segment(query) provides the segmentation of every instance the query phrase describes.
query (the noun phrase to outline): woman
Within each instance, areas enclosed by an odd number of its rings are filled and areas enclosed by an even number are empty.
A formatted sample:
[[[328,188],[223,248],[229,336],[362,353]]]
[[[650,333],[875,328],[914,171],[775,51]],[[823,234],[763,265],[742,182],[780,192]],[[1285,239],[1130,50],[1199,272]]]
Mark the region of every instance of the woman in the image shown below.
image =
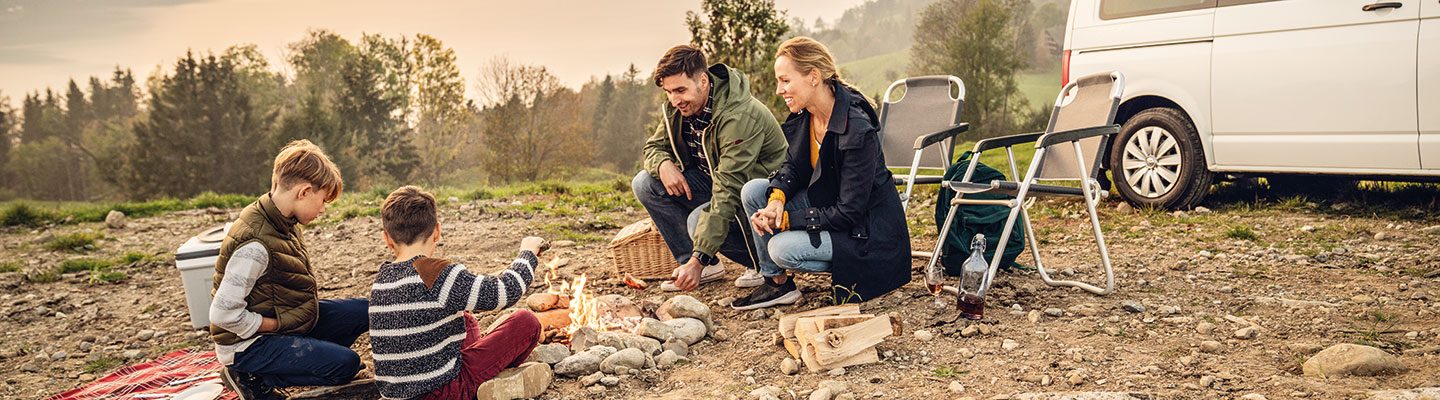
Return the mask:
[[[802,296],[787,271],[831,272],[836,303],[867,301],[908,283],[911,275],[909,231],[890,170],[885,167],[877,134],[878,120],[872,104],[857,90],[841,80],[833,56],[823,44],[806,37],[797,37],[780,44],[775,65],[778,92],[791,112],[782,127],[789,145],[787,159],[771,179],[750,180],[742,189],[743,206],[751,218],[760,270],[767,282],[732,304],[737,311],[797,303]]]

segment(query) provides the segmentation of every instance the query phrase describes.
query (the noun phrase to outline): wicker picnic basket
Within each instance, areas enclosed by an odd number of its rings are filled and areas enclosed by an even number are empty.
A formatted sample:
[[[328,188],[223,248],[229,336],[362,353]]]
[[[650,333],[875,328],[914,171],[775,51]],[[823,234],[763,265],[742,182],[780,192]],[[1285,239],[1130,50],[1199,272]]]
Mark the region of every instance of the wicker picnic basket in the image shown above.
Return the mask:
[[[659,232],[655,228],[651,219],[647,218],[631,224],[620,230],[609,245],[610,254],[616,271],[616,275],[622,277],[627,274],[640,279],[669,279],[676,264],[675,260]]]

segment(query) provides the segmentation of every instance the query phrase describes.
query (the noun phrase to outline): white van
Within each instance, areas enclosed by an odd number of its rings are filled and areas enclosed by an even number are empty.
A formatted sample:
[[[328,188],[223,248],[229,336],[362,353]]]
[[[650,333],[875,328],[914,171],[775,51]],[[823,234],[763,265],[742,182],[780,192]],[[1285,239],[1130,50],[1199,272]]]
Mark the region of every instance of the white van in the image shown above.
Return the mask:
[[[1122,71],[1128,83],[1116,121],[1123,127],[1106,154],[1116,190],[1131,203],[1181,209],[1193,207],[1204,198],[1216,174],[1239,175],[1306,174],[1387,180],[1434,180],[1440,177],[1440,0],[1072,0],[1063,51],[1062,80],[1108,70]]]

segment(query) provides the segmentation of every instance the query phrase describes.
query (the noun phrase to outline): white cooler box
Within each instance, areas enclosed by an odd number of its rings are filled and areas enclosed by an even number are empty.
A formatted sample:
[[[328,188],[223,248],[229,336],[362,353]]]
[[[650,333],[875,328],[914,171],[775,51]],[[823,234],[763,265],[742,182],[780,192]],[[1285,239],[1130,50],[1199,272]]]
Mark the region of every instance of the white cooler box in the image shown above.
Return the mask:
[[[194,328],[203,329],[209,326],[208,314],[212,297],[212,283],[221,244],[231,224],[227,223],[223,226],[211,228],[191,238],[176,250],[176,266],[181,276],[191,321]]]

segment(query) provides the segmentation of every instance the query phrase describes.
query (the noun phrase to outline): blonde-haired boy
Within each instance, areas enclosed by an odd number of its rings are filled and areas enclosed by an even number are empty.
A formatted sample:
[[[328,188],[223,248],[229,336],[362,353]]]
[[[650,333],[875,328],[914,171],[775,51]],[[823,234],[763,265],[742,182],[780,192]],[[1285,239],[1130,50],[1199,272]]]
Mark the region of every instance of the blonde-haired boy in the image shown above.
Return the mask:
[[[343,190],[343,180],[337,167],[318,146],[306,140],[296,140],[284,147],[274,161],[271,190],[242,210],[221,245],[212,286],[214,295],[209,312],[211,323],[209,330],[222,368],[221,380],[244,400],[277,398],[274,388],[293,386],[328,386],[350,382],[361,367],[359,356],[349,348],[358,336],[368,330],[367,299],[319,300],[318,287],[299,226],[314,221]]]

